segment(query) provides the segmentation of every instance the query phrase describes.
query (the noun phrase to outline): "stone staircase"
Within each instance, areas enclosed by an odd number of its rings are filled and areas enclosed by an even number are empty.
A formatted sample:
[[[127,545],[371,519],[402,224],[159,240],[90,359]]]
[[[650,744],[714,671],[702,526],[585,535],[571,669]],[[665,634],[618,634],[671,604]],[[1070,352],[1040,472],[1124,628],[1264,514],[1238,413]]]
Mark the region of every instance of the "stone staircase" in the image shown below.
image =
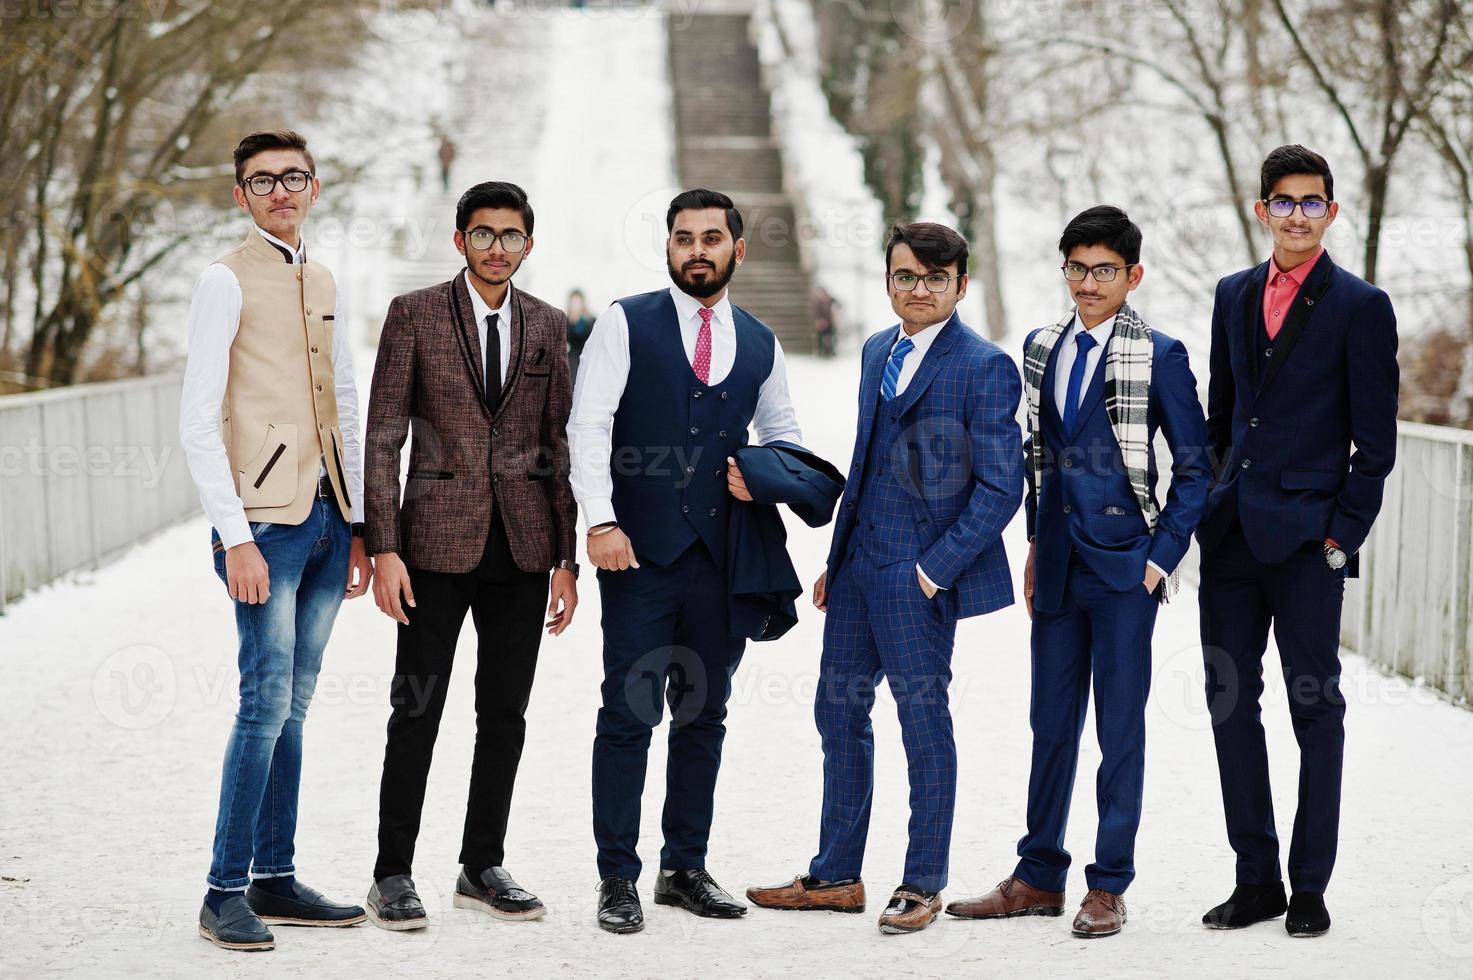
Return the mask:
[[[704,13],[669,23],[669,56],[677,145],[677,168],[682,188],[704,187],[730,194],[744,218],[747,257],[732,281],[730,299],[773,327],[787,353],[810,353],[814,348],[811,278],[801,259],[795,205],[784,189],[781,150],[772,133],[770,99],[762,83],[757,51],[749,39],[749,15],[742,13]]]

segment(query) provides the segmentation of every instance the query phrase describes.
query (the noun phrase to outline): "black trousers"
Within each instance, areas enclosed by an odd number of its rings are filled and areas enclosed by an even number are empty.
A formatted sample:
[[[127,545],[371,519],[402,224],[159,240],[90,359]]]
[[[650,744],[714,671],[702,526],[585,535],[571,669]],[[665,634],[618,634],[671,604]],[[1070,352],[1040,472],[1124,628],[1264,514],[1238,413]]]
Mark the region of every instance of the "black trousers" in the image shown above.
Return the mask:
[[[374,879],[411,872],[432,754],[446,698],[457,641],[468,610],[474,619],[478,640],[475,685],[476,737],[460,862],[470,867],[500,867],[513,788],[526,733],[524,715],[532,686],[548,596],[548,573],[520,571],[513,561],[498,511],[481,562],[475,570],[460,575],[409,569],[417,607],[406,610],[410,624],[400,624],[379,805],[379,844]]]
[[[1345,702],[1340,688],[1339,631],[1346,571],[1329,570],[1320,544],[1310,543],[1279,564],[1263,564],[1253,557],[1241,528],[1236,523],[1220,543],[1202,553],[1199,596],[1201,635],[1206,666],[1207,702],[1211,716],[1229,840],[1237,856],[1236,881],[1241,884],[1267,884],[1281,880],[1279,840],[1273,810],[1266,736],[1261,720],[1264,658],[1270,628],[1275,635],[1300,761],[1297,800],[1287,864],[1292,891],[1324,893],[1336,858],[1341,797]]]

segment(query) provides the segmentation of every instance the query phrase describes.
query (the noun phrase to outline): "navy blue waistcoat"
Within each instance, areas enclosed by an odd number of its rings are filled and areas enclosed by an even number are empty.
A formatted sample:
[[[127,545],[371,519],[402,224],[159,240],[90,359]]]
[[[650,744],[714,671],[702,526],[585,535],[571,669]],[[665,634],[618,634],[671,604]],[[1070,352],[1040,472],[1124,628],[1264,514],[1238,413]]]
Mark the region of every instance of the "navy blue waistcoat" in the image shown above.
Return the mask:
[[[887,403],[881,394],[876,410],[874,427],[867,452],[859,494],[859,504],[851,551],[861,547],[873,563],[881,565],[903,560],[918,561],[922,548],[916,524],[912,498],[915,494],[895,468],[904,465],[905,454],[896,447],[903,431],[897,407],[903,402],[899,397]]]
[[[631,371],[614,418],[610,466],[613,480],[612,501],[617,520],[640,558],[668,566],[698,539],[704,542],[719,567],[724,567],[730,498],[726,481],[727,457],[746,444],[748,428],[754,416],[761,387],[772,371],[776,337],[768,327],[739,307],[731,306],[736,336],[735,362],[729,374],[714,386],[700,383],[684,350],[675,304],[667,289],[620,299],[628,324]]]

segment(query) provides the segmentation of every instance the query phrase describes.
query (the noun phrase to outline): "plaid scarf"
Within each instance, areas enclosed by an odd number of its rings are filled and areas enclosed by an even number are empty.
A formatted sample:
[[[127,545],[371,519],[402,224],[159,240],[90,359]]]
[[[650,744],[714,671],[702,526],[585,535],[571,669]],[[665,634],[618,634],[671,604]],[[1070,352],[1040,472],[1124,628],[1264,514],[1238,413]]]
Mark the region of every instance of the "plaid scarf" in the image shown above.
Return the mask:
[[[1105,354],[1105,408],[1133,491],[1150,532],[1154,534],[1159,512],[1148,485],[1149,442],[1148,408],[1154,347],[1150,328],[1127,303],[1118,312]],[[1025,351],[1023,370],[1031,443],[1030,463],[1035,506],[1041,494],[1044,469],[1041,411],[1043,380],[1055,344],[1070,331],[1078,310],[1072,310],[1062,321],[1039,330]],[[1164,603],[1179,589],[1179,573],[1174,570],[1168,578],[1160,600]]]

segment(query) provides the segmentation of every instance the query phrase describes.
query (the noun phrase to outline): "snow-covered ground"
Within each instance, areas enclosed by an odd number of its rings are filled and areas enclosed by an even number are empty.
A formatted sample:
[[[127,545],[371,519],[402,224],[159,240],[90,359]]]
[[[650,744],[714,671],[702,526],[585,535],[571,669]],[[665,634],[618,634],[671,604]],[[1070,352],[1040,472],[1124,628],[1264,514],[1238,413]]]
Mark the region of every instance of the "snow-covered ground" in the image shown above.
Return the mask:
[[[434,922],[423,934],[278,929],[278,950],[258,957],[223,953],[197,937],[194,926],[209,856],[222,751],[235,707],[235,635],[229,603],[210,566],[208,529],[199,518],[154,537],[112,565],[35,592],[0,617],[0,664],[9,696],[0,723],[6,753],[0,785],[0,975],[305,976],[423,975],[934,975],[1016,970],[1052,975],[1199,977],[1268,975],[1473,976],[1473,852],[1467,828],[1473,805],[1473,715],[1348,656],[1349,738],[1340,866],[1327,899],[1337,924],[1325,940],[1290,941],[1278,922],[1231,934],[1203,931],[1198,920],[1233,884],[1202,689],[1194,594],[1163,609],[1157,632],[1145,813],[1127,931],[1106,943],[1081,943],[1068,934],[1068,918],[979,924],[944,918],[919,937],[881,937],[873,922],[902,868],[907,814],[904,760],[892,706],[882,699],[876,713],[877,791],[866,871],[872,907],[863,917],[754,911],[742,922],[707,921],[648,903],[645,933],[615,938],[596,928],[588,764],[601,674],[597,582],[586,575],[580,613],[564,637],[545,641],[508,843],[508,867],[550,906],[545,921],[508,924],[450,906],[473,738],[473,639],[467,626],[432,773],[415,875]],[[660,284],[657,234],[651,258],[649,221],[661,221],[671,175],[661,21],[621,10],[591,15],[529,10],[517,30],[547,44],[533,61],[547,88],[526,96],[543,115],[515,147],[479,131],[463,145],[492,147],[485,175],[524,181],[538,210],[537,248],[520,283],[552,301],[581,284],[596,302]],[[816,845],[821,758],[811,716],[822,621],[812,607],[781,642],[751,646],[736,680],[709,867],[735,893],[803,871]],[[395,630],[366,597],[342,609],[308,723],[297,860],[303,879],[335,896],[361,900],[369,885]],[[960,626],[952,692],[962,759],[949,899],[986,890],[1010,871],[1023,818],[1029,755],[1027,617],[1018,607]],[[844,467],[852,440],[857,363],[790,359],[795,401],[809,444]],[[1269,653],[1267,710],[1281,827],[1290,826],[1297,760],[1280,677]],[[1094,833],[1092,770],[1099,756],[1087,733],[1070,843],[1082,869],[1071,878],[1070,903],[1080,900]],[[651,866],[658,858],[664,741],[652,745],[642,852]],[[790,546],[805,580],[818,575],[829,534],[790,522]],[[353,258],[362,296],[390,259],[363,248]],[[462,154],[454,177],[480,179],[475,158]],[[1016,565],[1023,545],[1016,522],[1007,539]],[[372,352],[357,361],[365,394]]]

